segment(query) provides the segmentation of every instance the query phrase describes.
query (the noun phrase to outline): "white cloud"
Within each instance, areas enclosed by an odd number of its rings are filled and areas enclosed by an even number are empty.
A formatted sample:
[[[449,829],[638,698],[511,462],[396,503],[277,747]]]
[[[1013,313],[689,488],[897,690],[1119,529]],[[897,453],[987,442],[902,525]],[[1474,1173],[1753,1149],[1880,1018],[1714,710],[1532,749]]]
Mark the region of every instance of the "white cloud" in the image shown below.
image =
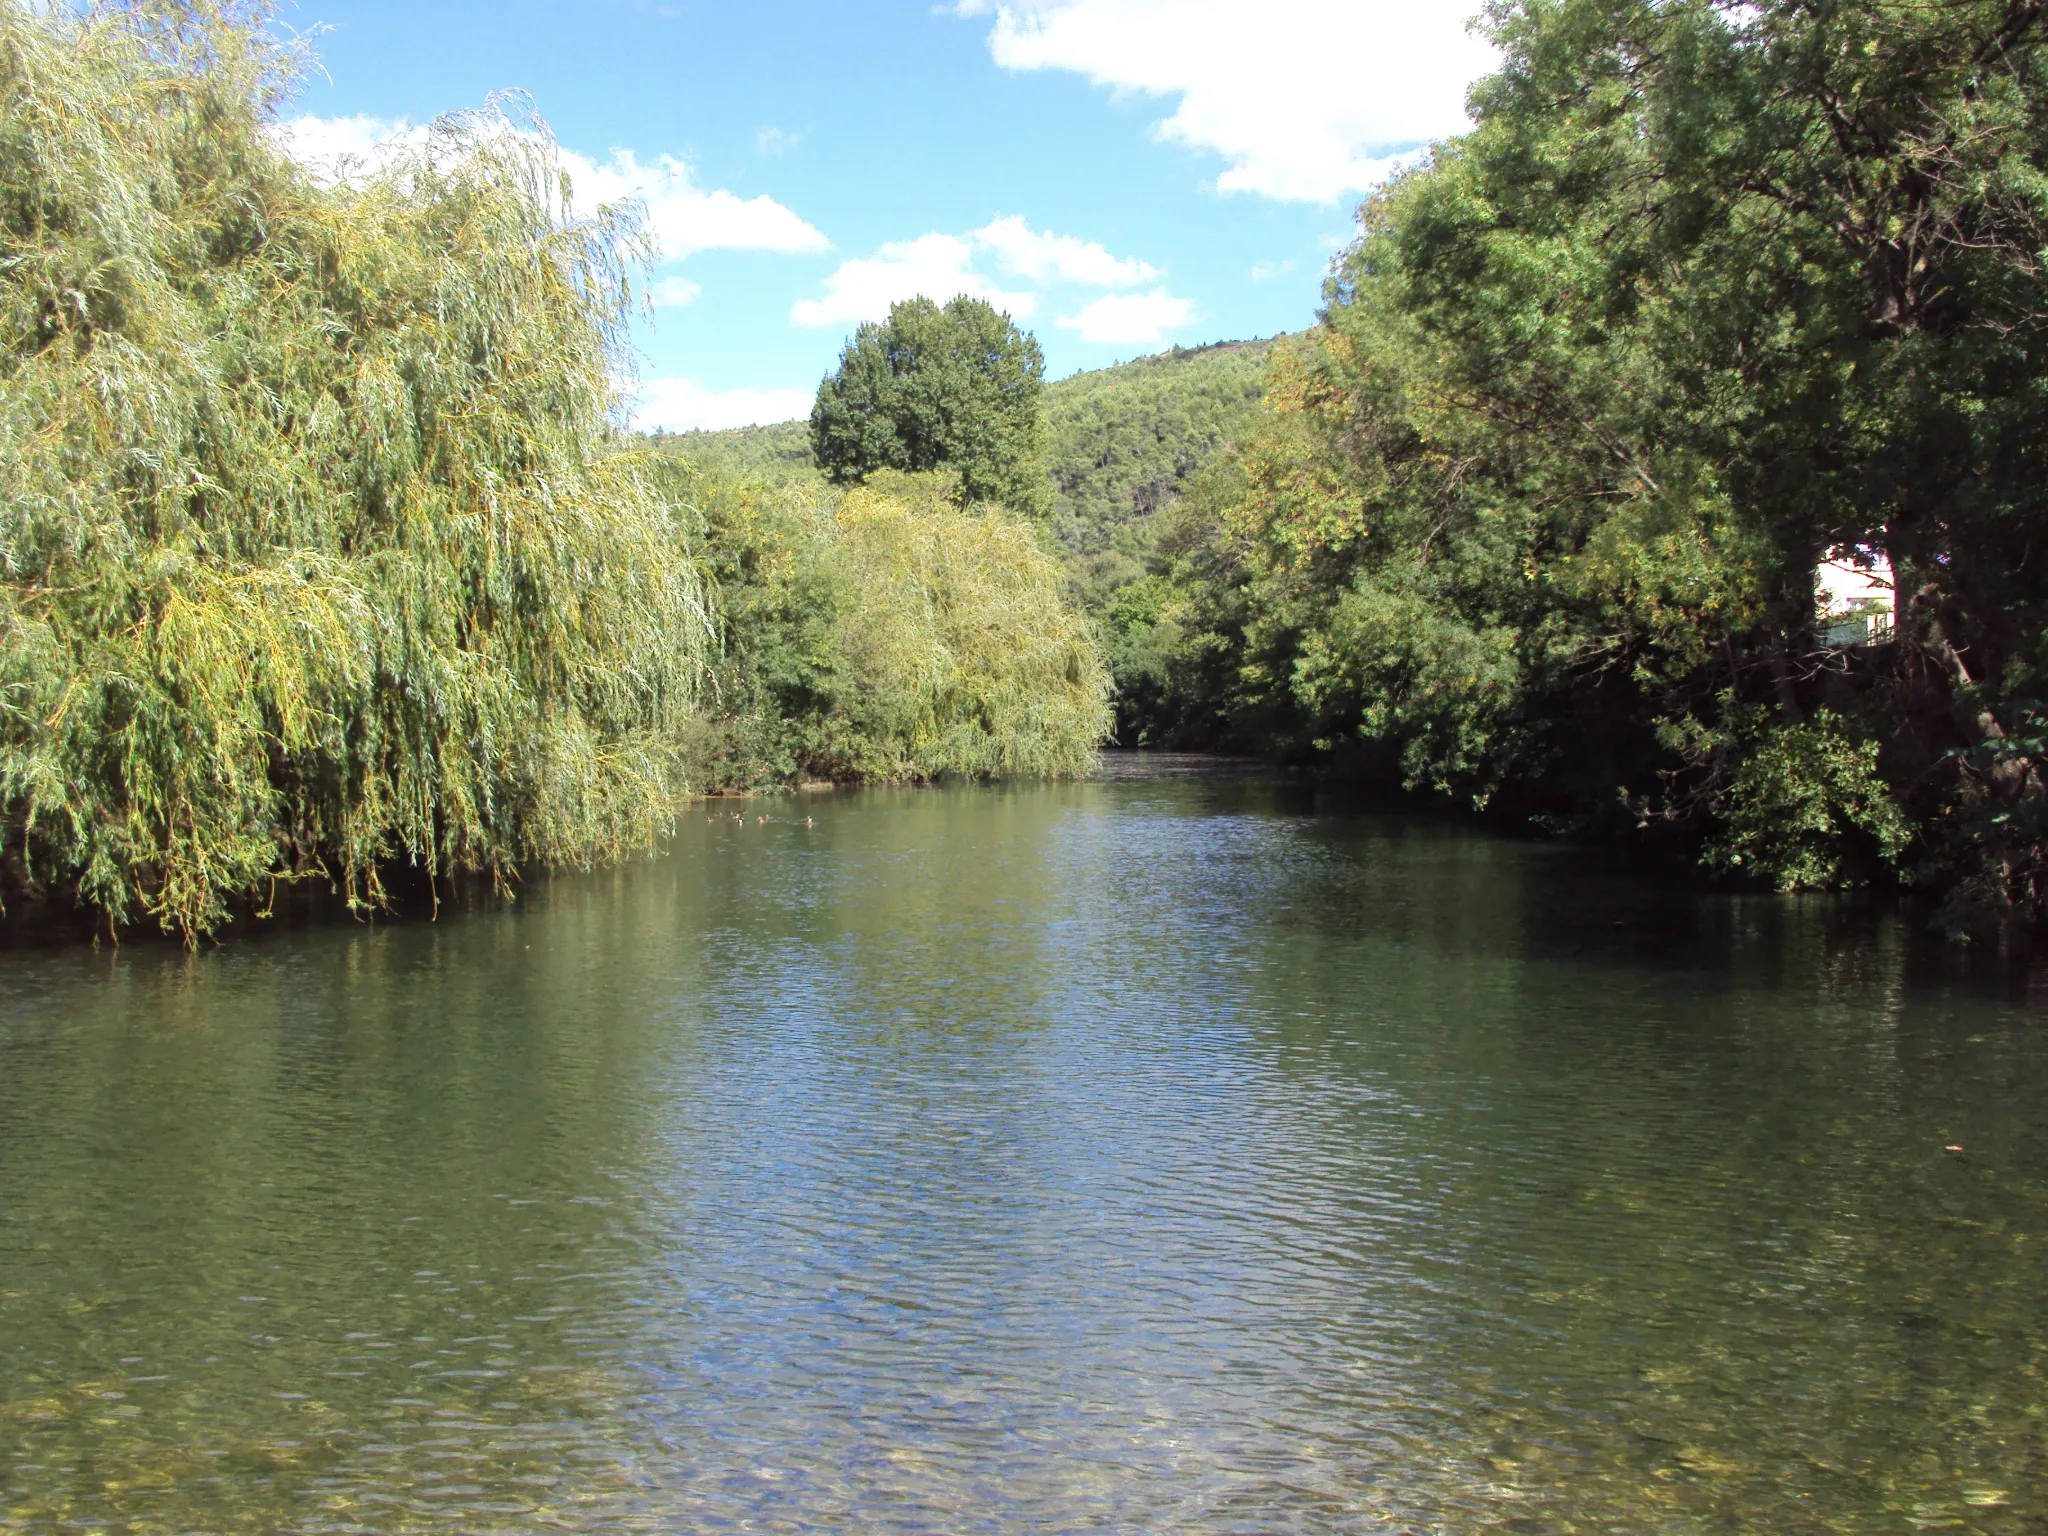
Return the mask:
[[[402,120],[389,120],[366,115],[331,118],[303,115],[278,122],[273,131],[286,153],[327,182],[336,182],[353,172],[374,172],[400,151],[417,148],[427,141],[428,129]]]
[[[1249,270],[1247,275],[1254,283],[1262,283],[1290,274],[1296,270],[1296,262],[1290,258],[1286,260],[1263,260],[1254,264]]]
[[[799,388],[744,388],[716,391],[688,378],[672,377],[643,380],[633,417],[634,425],[642,431],[708,429],[715,430],[807,418],[815,399],[815,390]]]
[[[1011,216],[998,219],[969,236],[978,245],[995,252],[1009,271],[1032,282],[1063,282],[1110,288],[1132,286],[1158,277],[1156,270],[1142,260],[1114,258],[1101,244],[1049,232],[1033,232],[1021,217]]]
[[[632,151],[618,150],[602,164],[565,149],[561,157],[570,177],[577,211],[591,211],[598,205],[639,199],[646,209],[647,225],[663,260],[676,261],[700,251],[716,249],[757,250],[794,254],[829,250],[831,242],[813,226],[765,194],[746,200],[725,189],[705,190],[693,185],[691,167],[673,156],[663,155],[643,166]]]
[[[1170,295],[1164,288],[1156,288],[1145,294],[1110,294],[1094,300],[1073,316],[1061,317],[1055,322],[1060,328],[1076,331],[1084,342],[1102,344],[1159,343],[1167,333],[1188,323],[1195,308],[1190,300]]]
[[[648,301],[656,308],[684,307],[692,303],[701,295],[701,286],[690,279],[678,274],[656,280],[647,290]]]
[[[942,302],[963,294],[983,300],[1021,320],[1035,311],[1037,295],[1028,291],[1004,291],[973,269],[974,247],[968,238],[934,232],[912,240],[885,243],[872,257],[848,260],[827,278],[823,298],[800,300],[791,309],[791,320],[799,326],[818,327],[883,319],[894,302],[921,295]]]
[[[778,126],[770,125],[757,130],[755,141],[756,154],[765,158],[779,158],[795,150],[802,142],[804,135],[784,130]]]
[[[1219,154],[1228,162],[1217,188],[1297,201],[1325,201],[1368,189],[1389,175],[1418,144],[1459,132],[1468,125],[1463,100],[1470,83],[1497,66],[1496,50],[1465,28],[1477,0],[957,0],[957,14],[995,16],[988,46],[999,65],[1016,70],[1064,69],[1118,91],[1180,97],[1176,110],[1156,127],[1160,137]]]
[[[706,190],[695,185],[689,165],[668,154],[643,165],[631,150],[616,150],[603,163],[563,147],[557,151],[572,184],[571,213],[587,218],[600,206],[638,199],[645,209],[647,225],[662,261],[677,261],[699,251],[718,249],[760,250],[783,253],[811,253],[830,249],[830,240],[795,213],[764,194],[747,200],[725,189]],[[326,119],[308,115],[281,121],[275,131],[289,153],[330,182],[350,174],[372,173],[398,156],[428,142],[428,128],[366,116]],[[523,133],[529,131],[507,120],[506,132]]]
[[[1008,216],[962,235],[933,232],[912,240],[886,243],[872,257],[849,260],[828,278],[823,298],[798,301],[790,315],[795,324],[812,327],[883,319],[894,302],[919,295],[941,302],[961,294],[983,299],[1021,320],[1036,310],[1039,294],[1029,290],[1006,290],[974,267],[978,255],[991,254],[1007,272],[1039,288],[1057,286],[1124,287],[1156,279],[1159,271],[1139,259],[1114,257],[1101,244],[1047,231],[1033,231],[1022,217]]]

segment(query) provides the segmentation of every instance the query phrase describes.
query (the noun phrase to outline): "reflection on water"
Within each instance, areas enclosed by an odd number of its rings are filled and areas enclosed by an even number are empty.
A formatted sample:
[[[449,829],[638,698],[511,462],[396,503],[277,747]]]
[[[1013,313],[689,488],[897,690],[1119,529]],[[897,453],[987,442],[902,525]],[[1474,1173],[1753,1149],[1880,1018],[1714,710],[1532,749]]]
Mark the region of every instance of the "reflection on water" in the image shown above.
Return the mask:
[[[433,924],[309,927],[188,958],[160,946],[0,957],[0,1530],[134,1532],[851,1531],[2040,1531],[2048,1521],[2048,1048],[2022,983],[1935,972],[1899,923],[1830,906],[1667,890],[1565,851],[1327,805],[1248,773],[1146,775],[1129,766],[1089,785],[844,796],[691,822],[670,857]]]

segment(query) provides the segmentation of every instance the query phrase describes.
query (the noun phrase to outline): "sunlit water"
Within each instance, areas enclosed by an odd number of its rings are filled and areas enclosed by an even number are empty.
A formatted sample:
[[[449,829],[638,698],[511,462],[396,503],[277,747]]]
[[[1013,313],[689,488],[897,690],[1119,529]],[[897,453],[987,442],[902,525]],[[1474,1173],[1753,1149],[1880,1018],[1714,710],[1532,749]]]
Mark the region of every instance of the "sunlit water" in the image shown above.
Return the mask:
[[[692,817],[672,854],[616,873],[538,883],[520,903],[374,927],[315,921],[187,958],[165,945],[0,954],[0,1530],[44,1532],[1471,1532],[2048,1530],[2048,1035],[2015,967],[1939,960],[1900,919],[1828,905],[1677,890],[1564,850],[1342,807],[1250,776],[1146,777],[1128,769],[1081,786],[836,795]]]

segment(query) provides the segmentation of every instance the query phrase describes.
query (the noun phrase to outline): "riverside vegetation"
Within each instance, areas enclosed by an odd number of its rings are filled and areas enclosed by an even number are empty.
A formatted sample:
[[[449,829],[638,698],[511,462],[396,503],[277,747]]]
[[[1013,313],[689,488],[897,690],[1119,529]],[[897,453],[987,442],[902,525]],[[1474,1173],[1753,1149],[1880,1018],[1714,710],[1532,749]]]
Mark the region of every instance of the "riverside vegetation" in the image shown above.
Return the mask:
[[[1533,0],[1489,12],[1504,67],[1473,92],[1475,127],[1374,198],[1329,284],[1322,322],[1279,360],[1264,417],[1173,543],[1185,606],[1165,727],[1278,741],[1560,829],[1655,839],[1784,888],[1909,881],[1940,897],[1950,927],[2043,916],[2048,902],[2048,505],[2043,387],[2048,371],[2048,19],[2033,0],[1712,3],[1704,0]],[[1898,575],[1897,643],[1847,654],[1817,643],[1813,571],[1826,553],[1844,549],[1883,553]]]
[[[267,126],[297,64],[248,15],[202,3],[58,7],[0,0],[0,821],[0,895],[201,936],[299,878],[331,882],[359,907],[386,902],[392,880],[484,871],[504,885],[528,862],[588,863],[652,843],[691,792],[780,771],[865,776],[1069,772],[1086,765],[1107,722],[1103,674],[1086,631],[1060,600],[1056,568],[999,508],[943,506],[917,481],[802,506],[734,494],[637,450],[613,425],[642,238],[629,209],[578,218],[544,127],[505,106],[441,121],[420,149],[326,186],[280,152]]]
[[[1474,130],[1440,145],[1361,209],[1359,238],[1335,262],[1317,325],[1273,348],[1256,408],[1224,411],[1160,493],[1127,491],[1106,518],[1069,485],[1057,516],[1070,570],[1116,668],[1120,740],[1274,753],[1452,800],[1514,825],[1661,845],[1714,871],[1787,889],[1918,886],[1953,932],[2048,915],[2048,419],[2048,107],[2044,9],[2030,0],[1818,5],[1796,0],[1526,0],[1487,11],[1503,68],[1473,91]],[[1897,579],[1895,643],[1833,650],[1816,634],[1815,565],[1844,550],[1887,560]],[[1091,431],[1060,400],[1129,398],[1134,416],[1163,409],[1115,371],[1051,386],[1052,460],[1087,464]],[[1169,395],[1215,400],[1186,357],[1143,364]]]
[[[2048,177],[2042,8],[2028,0],[1838,6],[1698,0],[1524,0],[1486,13],[1504,65],[1473,91],[1474,130],[1440,145],[1370,200],[1303,336],[1168,354],[1046,386],[1035,342],[979,303],[916,301],[852,339],[809,424],[628,441],[611,424],[638,237],[628,213],[575,220],[539,125],[496,111],[446,121],[416,155],[336,187],[314,184],[264,134],[288,63],[249,29],[189,5],[66,14],[3,0],[5,92],[4,663],[0,705],[6,896],[50,895],[199,934],[278,879],[318,874],[372,904],[394,864],[442,872],[605,857],[654,838],[689,791],[787,781],[1074,771],[1114,719],[1119,741],[1265,752],[1443,797],[1517,826],[1659,844],[1722,874],[1782,887],[1919,886],[1957,932],[2048,907],[2048,598],[2041,383],[2048,375]],[[1814,566],[1838,550],[1887,558],[1899,584],[1896,642],[1838,651],[1815,633]]]

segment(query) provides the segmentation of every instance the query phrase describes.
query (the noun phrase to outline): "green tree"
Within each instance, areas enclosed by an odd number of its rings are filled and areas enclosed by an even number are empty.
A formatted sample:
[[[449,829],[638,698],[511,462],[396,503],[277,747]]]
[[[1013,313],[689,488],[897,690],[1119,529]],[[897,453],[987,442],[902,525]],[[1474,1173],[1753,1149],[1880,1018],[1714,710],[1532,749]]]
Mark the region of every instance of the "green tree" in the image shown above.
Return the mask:
[[[705,518],[704,554],[716,582],[727,634],[698,761],[717,783],[760,784],[797,777],[859,782],[1074,774],[1086,771],[1109,727],[1108,680],[1090,627],[1062,595],[1059,569],[1036,532],[999,508],[956,506],[957,476],[879,471],[868,485],[843,492],[672,461],[670,467]]]
[[[2048,36],[2038,0],[1758,0],[1503,0],[1489,12],[1504,68],[1473,92],[1476,126],[1375,198],[1333,275],[1321,324],[1280,358],[1244,455],[1248,492],[1193,549],[1226,551],[1233,564],[1187,578],[1181,612],[1223,616],[1191,640],[1225,648],[1230,730],[1285,748],[1357,752],[1416,784],[1575,826],[1616,825],[1708,841],[1717,827],[1803,850],[1775,879],[1834,881],[1872,852],[1981,908],[2048,912],[2048,798],[2037,722],[2048,710]],[[1811,573],[1824,551],[1846,544],[1886,552],[1900,577],[1899,643],[1849,660],[1818,644]]]
[[[1036,340],[987,303],[962,295],[941,306],[922,296],[893,305],[887,322],[863,324],[844,350],[838,371],[822,382],[811,418],[812,445],[818,466],[837,484],[855,484],[880,468],[914,472],[952,468],[960,477],[963,500],[994,502],[1036,514],[1048,506],[1042,411],[1044,360]]]

